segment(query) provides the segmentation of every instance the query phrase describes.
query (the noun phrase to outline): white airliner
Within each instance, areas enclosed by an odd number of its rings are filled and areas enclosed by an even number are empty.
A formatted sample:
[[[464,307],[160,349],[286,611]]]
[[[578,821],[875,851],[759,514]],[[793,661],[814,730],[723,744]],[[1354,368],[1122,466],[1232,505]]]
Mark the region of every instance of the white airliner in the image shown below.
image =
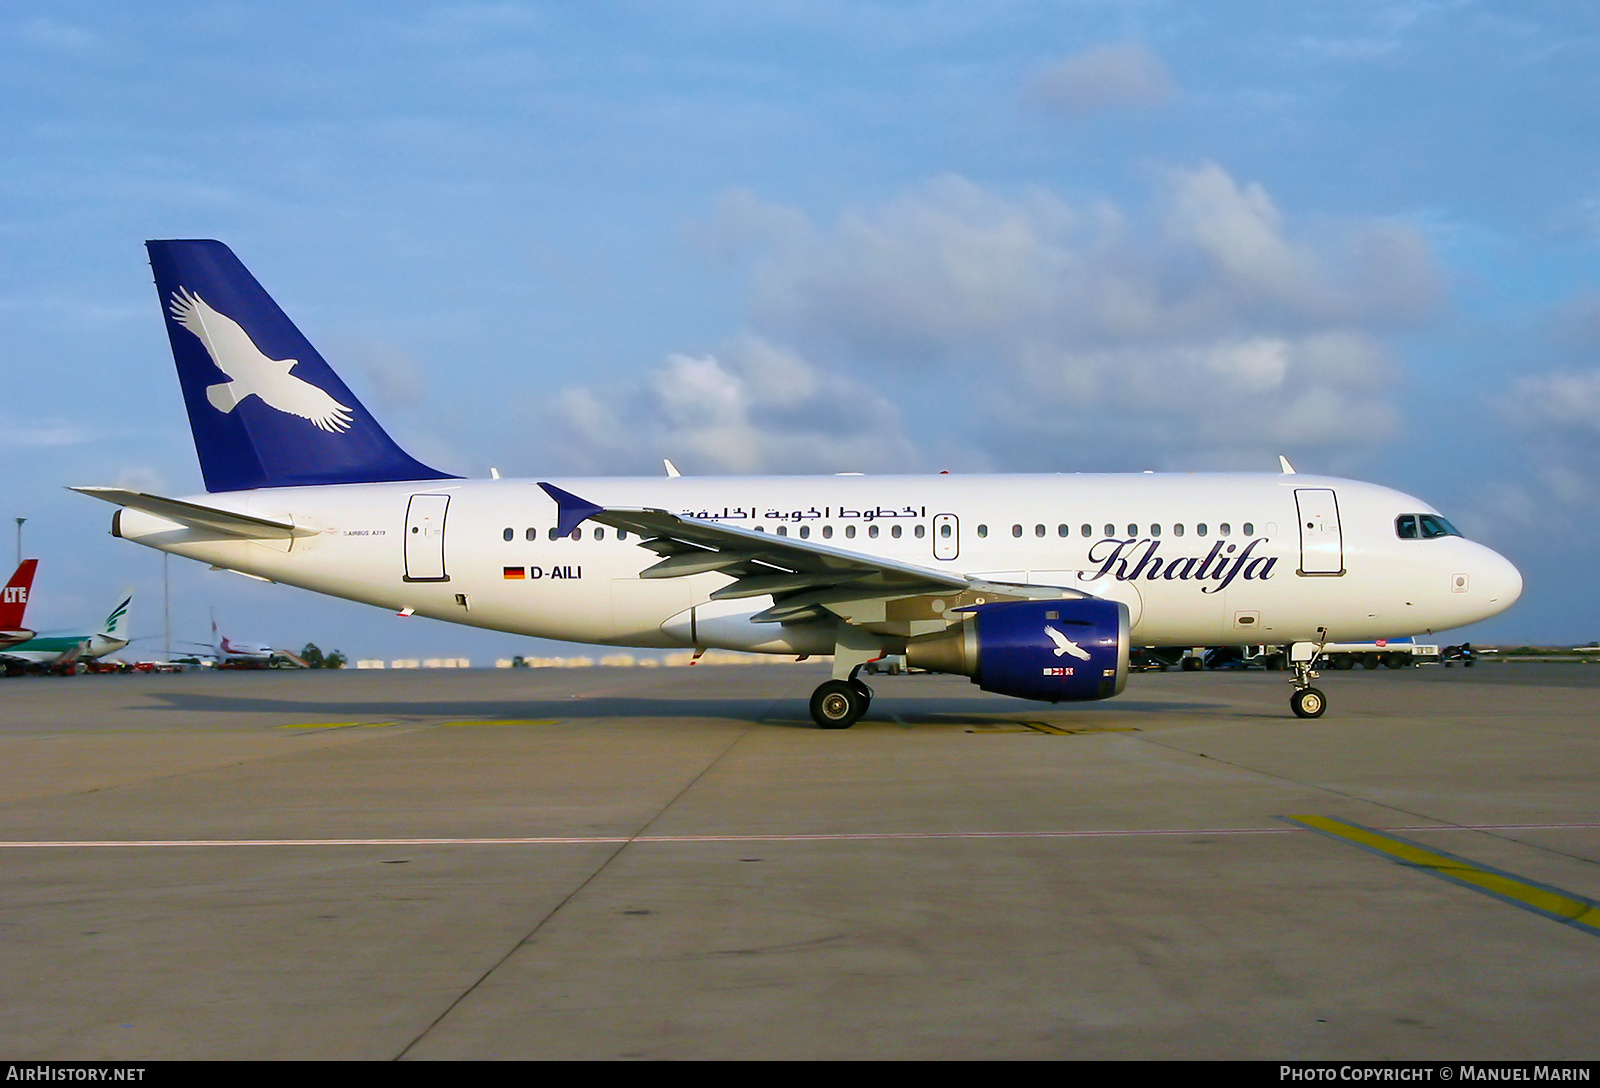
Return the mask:
[[[857,677],[864,663],[892,653],[930,670],[966,675],[987,691],[1052,702],[1106,698],[1124,690],[1131,645],[1280,644],[1290,648],[1294,713],[1313,718],[1326,708],[1311,671],[1320,644],[1450,629],[1500,613],[1519,597],[1523,580],[1506,558],[1461,537],[1428,503],[1377,485],[1292,473],[1199,474],[973,476],[689,477],[466,481],[428,468],[401,451],[225,245],[212,241],[155,241],[148,246],[208,494],[175,499],[108,487],[77,489],[119,505],[113,535],[220,567],[410,614],[532,636],[631,647],[721,648],[790,655],[833,655],[833,676],[813,693],[811,713],[822,728],[847,728],[866,711],[872,693]]]

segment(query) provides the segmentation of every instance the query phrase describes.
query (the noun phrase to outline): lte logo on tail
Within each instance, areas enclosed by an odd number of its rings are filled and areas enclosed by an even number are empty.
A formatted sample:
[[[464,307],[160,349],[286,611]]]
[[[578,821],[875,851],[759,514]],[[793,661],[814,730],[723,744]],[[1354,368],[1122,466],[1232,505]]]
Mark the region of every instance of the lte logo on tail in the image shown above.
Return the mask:
[[[28,599],[28,588],[21,586],[6,586],[3,590],[3,595],[0,595],[0,603],[18,603],[25,604]]]

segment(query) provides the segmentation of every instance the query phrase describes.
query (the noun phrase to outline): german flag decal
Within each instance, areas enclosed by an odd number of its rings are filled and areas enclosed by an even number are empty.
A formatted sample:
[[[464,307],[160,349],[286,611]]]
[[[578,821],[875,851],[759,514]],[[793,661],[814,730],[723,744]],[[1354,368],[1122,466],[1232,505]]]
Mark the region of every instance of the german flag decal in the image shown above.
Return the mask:
[[[503,578],[507,580],[522,580],[526,579],[526,568],[521,566],[508,566],[503,568]]]

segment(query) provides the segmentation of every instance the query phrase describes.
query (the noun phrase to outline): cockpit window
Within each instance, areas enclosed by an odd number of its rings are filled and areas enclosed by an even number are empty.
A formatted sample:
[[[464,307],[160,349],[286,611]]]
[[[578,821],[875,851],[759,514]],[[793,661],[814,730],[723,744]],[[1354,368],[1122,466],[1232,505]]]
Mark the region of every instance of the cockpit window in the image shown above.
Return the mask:
[[[1397,536],[1402,539],[1430,539],[1448,536],[1462,536],[1460,532],[1443,517],[1432,514],[1405,514],[1397,517],[1395,521]]]

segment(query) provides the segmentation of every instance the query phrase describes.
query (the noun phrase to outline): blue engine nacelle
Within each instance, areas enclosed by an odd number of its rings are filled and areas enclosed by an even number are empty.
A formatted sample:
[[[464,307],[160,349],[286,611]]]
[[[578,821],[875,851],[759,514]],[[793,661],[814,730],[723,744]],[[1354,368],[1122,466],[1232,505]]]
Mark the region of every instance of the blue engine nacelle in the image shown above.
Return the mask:
[[[971,615],[957,628],[907,645],[907,664],[933,671],[967,675],[984,690],[1022,698],[1053,702],[1098,700],[1120,694],[1127,681],[1130,639],[1128,609],[1123,603],[1095,598],[1006,602],[973,606],[963,610]]]

